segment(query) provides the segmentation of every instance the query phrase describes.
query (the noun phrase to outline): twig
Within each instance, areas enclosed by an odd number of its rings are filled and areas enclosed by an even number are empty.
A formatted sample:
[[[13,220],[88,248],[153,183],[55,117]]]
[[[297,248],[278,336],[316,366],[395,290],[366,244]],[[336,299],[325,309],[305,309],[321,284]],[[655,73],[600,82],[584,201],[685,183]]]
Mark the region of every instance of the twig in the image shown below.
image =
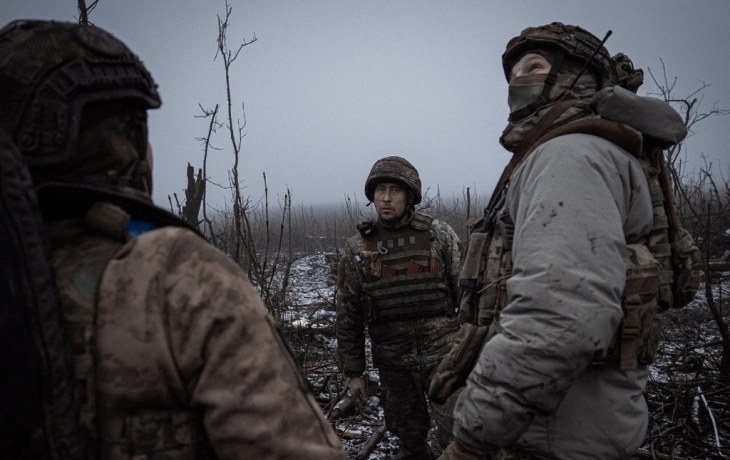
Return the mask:
[[[718,430],[716,424],[714,416],[712,411],[709,406],[707,401],[700,387],[698,385],[697,389],[700,396],[708,412],[711,421],[713,426],[716,446],[719,450],[721,448]]]
[[[382,423],[371,435],[356,457],[357,460],[363,460],[367,459],[371,452],[372,452],[379,442],[387,429],[385,423]]]

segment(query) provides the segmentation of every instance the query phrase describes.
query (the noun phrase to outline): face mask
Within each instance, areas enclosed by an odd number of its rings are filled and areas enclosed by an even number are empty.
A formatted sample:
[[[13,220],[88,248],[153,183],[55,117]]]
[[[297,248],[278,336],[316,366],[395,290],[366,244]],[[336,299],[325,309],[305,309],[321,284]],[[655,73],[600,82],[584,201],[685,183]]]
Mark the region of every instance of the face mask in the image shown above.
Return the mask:
[[[548,74],[540,74],[538,75],[527,75],[512,78],[509,83],[508,96],[508,104],[510,108],[510,112],[513,113],[527,106],[541,95],[547,75]]]
[[[596,82],[592,75],[584,75],[580,77],[569,94],[565,94],[575,78],[573,74],[559,74],[557,82],[551,90],[549,95],[550,103],[525,116],[521,119],[510,121],[499,139],[502,146],[508,150],[514,152],[520,144],[525,136],[550,109],[554,103],[563,98],[580,99],[591,97],[596,91]],[[529,75],[513,78],[509,85],[509,93],[508,102],[512,112],[519,110],[532,102],[541,95],[546,77],[545,73],[540,75]],[[571,107],[552,123],[556,126],[571,120],[591,115],[590,113],[581,108]]]
[[[518,111],[536,100],[542,93],[547,74],[540,74],[538,75],[528,75],[512,78],[509,84],[508,95],[508,103],[511,113]],[[574,84],[571,92],[574,97],[583,98],[592,97],[597,90],[597,84],[595,78],[590,74],[583,74]],[[575,78],[574,74],[568,73],[559,73],[555,85],[552,87],[548,97],[550,103],[560,99],[565,94]],[[513,122],[518,122],[521,120],[513,120]]]

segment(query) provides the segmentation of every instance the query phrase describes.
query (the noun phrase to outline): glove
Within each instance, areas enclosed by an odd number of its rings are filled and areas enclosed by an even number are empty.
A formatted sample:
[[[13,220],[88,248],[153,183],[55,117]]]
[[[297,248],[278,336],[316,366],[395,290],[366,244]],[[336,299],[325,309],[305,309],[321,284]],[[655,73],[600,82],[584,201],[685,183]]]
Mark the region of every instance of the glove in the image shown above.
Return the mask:
[[[364,377],[352,377],[348,379],[347,384],[348,389],[351,396],[356,397],[365,392],[366,383]]]
[[[367,406],[368,400],[366,393],[366,387],[367,383],[363,377],[352,377],[348,379],[347,385],[349,392],[350,396],[355,400],[357,404],[361,409]]]
[[[437,460],[492,460],[491,450],[484,450],[466,446],[455,436],[452,441],[438,458]]]

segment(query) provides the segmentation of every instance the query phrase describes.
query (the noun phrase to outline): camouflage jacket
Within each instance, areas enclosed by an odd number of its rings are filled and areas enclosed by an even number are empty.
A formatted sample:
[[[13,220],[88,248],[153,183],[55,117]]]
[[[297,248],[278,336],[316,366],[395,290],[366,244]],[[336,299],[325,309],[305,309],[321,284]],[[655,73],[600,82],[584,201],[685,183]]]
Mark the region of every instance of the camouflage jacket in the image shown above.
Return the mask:
[[[322,414],[274,322],[240,269],[228,257],[188,230],[172,226],[150,231],[124,243],[93,231],[79,221],[61,221],[50,225],[53,258],[62,304],[75,359],[75,373],[83,392],[82,420],[99,458],[231,459],[256,458],[346,459],[338,438]]]
[[[367,246],[363,236],[359,233],[349,239],[342,250],[338,273],[337,314],[337,332],[340,369],[346,376],[357,376],[362,374],[366,368],[365,341],[366,326],[372,342],[372,355],[374,368],[416,368],[427,369],[437,364],[450,347],[452,335],[458,327],[458,322],[454,314],[416,318],[398,319],[369,322],[365,310],[362,299],[363,273],[355,259]],[[440,261],[440,271],[448,286],[454,305],[458,305],[458,282],[462,259],[459,238],[448,224],[434,219],[429,229],[431,258]]]

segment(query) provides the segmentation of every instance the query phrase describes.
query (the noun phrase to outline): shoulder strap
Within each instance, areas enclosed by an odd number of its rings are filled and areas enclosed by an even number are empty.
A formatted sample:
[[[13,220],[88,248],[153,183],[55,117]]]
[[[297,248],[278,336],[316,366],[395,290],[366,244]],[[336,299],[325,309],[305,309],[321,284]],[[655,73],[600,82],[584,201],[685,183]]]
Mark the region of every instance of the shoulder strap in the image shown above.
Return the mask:
[[[501,195],[501,191],[508,182],[514,169],[534,150],[535,145],[538,140],[565,111],[572,106],[581,105],[589,106],[588,102],[581,99],[567,99],[559,102],[552,106],[548,111],[525,136],[516,149],[510,161],[504,169],[490,198],[487,209],[492,209]]]
[[[636,130],[624,124],[597,117],[579,119],[556,128],[538,139],[533,146],[533,150],[543,143],[563,135],[570,134],[587,134],[597,136],[610,141],[632,154],[637,158],[641,158],[643,149],[643,136]]]

